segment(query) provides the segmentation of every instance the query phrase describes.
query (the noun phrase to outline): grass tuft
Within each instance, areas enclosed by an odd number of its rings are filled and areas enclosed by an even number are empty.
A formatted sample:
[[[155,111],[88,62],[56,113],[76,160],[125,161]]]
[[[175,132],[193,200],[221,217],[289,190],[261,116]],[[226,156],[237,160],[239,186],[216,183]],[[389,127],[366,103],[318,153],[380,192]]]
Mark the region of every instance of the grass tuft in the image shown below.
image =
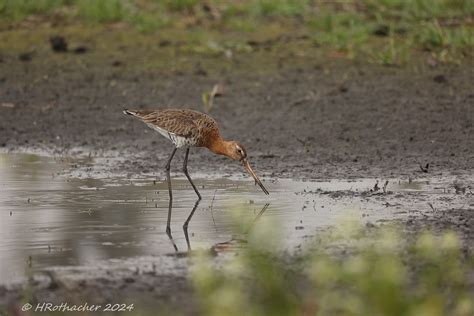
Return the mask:
[[[101,1],[93,0],[77,0],[76,4],[78,8],[78,12],[79,16],[83,17],[89,20],[96,22],[115,22],[123,20],[128,16],[128,11],[125,6],[124,1],[118,0],[105,0]]]
[[[18,20],[27,17],[28,15],[37,14],[47,13],[64,5],[69,2],[66,0],[0,0],[0,16],[12,18],[14,20]]]
[[[251,4],[253,13],[259,16],[286,16],[303,15],[308,7],[309,1],[305,0],[256,0]]]
[[[166,6],[170,9],[176,11],[191,11],[195,5],[196,6],[200,1],[198,0],[167,0],[166,2]]]

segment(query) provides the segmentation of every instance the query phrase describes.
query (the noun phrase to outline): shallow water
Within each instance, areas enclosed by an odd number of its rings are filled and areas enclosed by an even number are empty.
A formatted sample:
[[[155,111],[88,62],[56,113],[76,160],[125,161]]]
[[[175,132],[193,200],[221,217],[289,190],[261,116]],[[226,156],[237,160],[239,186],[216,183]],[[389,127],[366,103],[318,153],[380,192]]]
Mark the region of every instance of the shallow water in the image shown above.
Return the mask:
[[[70,179],[57,175],[75,163],[32,155],[0,155],[0,283],[7,283],[23,277],[32,270],[59,265],[88,265],[103,259],[122,258],[145,255],[161,255],[189,250],[182,227],[196,203],[196,196],[190,185],[180,173],[173,178],[174,197],[171,221],[172,241],[165,232],[168,210],[168,195],[166,183],[155,182],[153,178],[141,179],[114,178],[98,179]],[[267,228],[280,236],[276,242],[286,249],[296,249],[307,237],[316,234],[321,229],[338,223],[344,215],[350,214],[364,222],[399,218],[431,211],[433,207],[454,207],[463,203],[462,198],[453,193],[452,179],[435,179],[414,181],[390,179],[387,188],[388,194],[382,194],[385,181],[379,180],[379,190],[372,192],[377,179],[310,181],[281,180],[264,182],[271,195],[266,197],[250,179],[235,180],[227,179],[195,179],[203,198],[189,223],[189,244],[192,249],[214,247],[217,252],[228,249],[226,241],[246,239],[246,232]]]

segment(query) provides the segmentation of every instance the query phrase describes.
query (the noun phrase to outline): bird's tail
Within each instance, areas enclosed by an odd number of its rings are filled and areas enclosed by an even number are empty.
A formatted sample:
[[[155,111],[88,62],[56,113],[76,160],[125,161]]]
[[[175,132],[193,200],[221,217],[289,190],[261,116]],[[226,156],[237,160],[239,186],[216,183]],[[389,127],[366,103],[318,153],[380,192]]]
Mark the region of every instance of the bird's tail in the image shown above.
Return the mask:
[[[127,115],[134,116],[134,117],[138,116],[138,111],[134,110],[130,110],[127,109],[123,110],[123,113]]]
[[[145,119],[148,115],[152,113],[157,112],[156,110],[130,110],[127,109],[123,110],[123,112],[124,114],[132,116],[139,119]]]

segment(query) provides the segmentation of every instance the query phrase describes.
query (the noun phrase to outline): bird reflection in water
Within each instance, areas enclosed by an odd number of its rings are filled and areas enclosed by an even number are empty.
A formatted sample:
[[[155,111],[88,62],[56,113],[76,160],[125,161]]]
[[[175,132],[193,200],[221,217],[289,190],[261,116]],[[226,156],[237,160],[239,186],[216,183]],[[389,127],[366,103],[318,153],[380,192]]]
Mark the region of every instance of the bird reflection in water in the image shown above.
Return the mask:
[[[228,241],[216,244],[211,249],[217,252],[224,251],[230,248],[235,248],[235,245],[240,244],[245,244],[247,240],[243,239],[233,238]],[[200,203],[201,199],[198,199],[195,203],[188,217],[183,225],[183,230],[187,245],[188,251],[192,251],[188,232],[188,227],[191,220]],[[247,229],[244,234],[245,236],[248,235],[256,223],[269,207],[270,203],[266,203],[264,206],[256,216]],[[168,226],[167,227],[166,232],[172,244],[175,251],[179,253],[179,250]],[[169,206],[168,218],[168,222],[170,221],[172,210],[172,203]]]
[[[216,253],[223,252],[231,250],[235,250],[236,248],[240,248],[244,247],[247,243],[246,239],[232,237],[230,240],[223,242],[215,244],[212,248],[212,251]],[[254,219],[250,224],[246,231],[244,233],[244,237],[248,235],[251,231],[255,225],[256,223],[269,207],[270,203],[266,203],[264,206]]]
[[[188,232],[188,226],[197,208],[200,203],[201,199],[198,199],[195,203],[188,217],[184,223],[183,225],[183,229],[188,249],[189,252],[191,249]],[[170,224],[172,209],[172,203],[169,204],[168,217],[168,222],[166,232],[176,252],[178,252],[179,251],[177,246],[173,238],[171,233]]]

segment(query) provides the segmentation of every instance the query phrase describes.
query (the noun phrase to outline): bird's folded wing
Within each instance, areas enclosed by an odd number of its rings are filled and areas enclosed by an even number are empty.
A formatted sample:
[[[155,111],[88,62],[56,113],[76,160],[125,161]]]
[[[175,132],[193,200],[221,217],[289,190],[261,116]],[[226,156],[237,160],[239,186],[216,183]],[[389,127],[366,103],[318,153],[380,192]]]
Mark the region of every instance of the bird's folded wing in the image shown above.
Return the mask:
[[[192,137],[198,129],[194,120],[193,116],[186,112],[181,110],[164,110],[162,111],[155,111],[141,115],[140,114],[140,118],[147,124],[152,127],[154,126],[158,128],[181,137]]]

